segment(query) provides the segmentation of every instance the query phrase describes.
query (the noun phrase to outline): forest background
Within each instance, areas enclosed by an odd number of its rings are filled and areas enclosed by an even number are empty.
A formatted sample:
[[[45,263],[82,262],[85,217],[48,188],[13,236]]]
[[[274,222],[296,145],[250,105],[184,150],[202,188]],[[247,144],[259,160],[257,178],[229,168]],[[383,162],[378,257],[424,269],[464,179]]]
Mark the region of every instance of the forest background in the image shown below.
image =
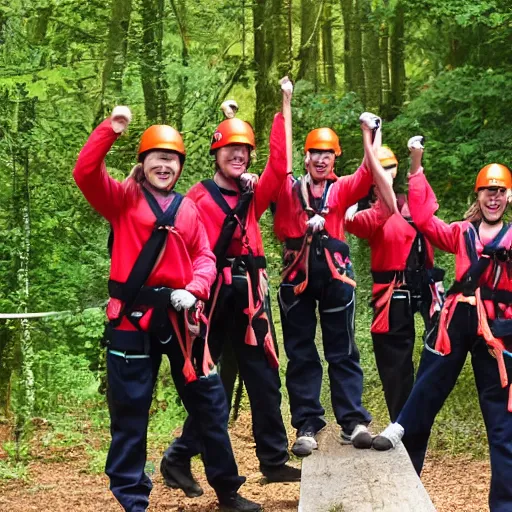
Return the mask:
[[[214,172],[208,149],[211,135],[222,116],[218,106],[229,97],[240,103],[240,117],[254,124],[258,142],[256,171],[263,169],[268,149],[267,139],[273,113],[280,108],[279,78],[287,74],[296,82],[293,100],[294,172],[302,174],[302,144],[309,129],[329,125],[339,134],[344,153],[337,163],[337,174],[353,173],[363,155],[358,115],[366,109],[382,116],[384,140],[399,156],[399,186],[404,187],[408,164],[406,142],[413,134],[426,136],[425,169],[442,206],[438,214],[447,221],[460,219],[473,197],[472,189],[476,172],[489,161],[512,165],[512,1],[500,0],[253,0],[196,0],[1,0],[0,13],[0,313],[70,311],[58,317],[28,320],[0,318],[0,424],[8,425],[12,433],[2,446],[0,478],[24,478],[34,435],[41,423],[45,425],[44,443],[49,446],[82,445],[90,461],[90,471],[102,471],[108,442],[108,418],[103,391],[103,354],[99,342],[103,331],[109,261],[106,245],[108,225],[89,207],[70,176],[78,153],[92,129],[118,104],[128,104],[135,116],[128,133],[117,141],[106,162],[112,175],[123,180],[134,163],[140,133],[151,123],[170,123],[184,134],[188,158],[177,188],[182,192]],[[471,370],[467,364],[454,392],[439,417],[430,447],[441,452],[485,457],[487,446]],[[365,402],[381,426],[388,420],[371,348],[369,253],[366,243],[350,237],[358,278],[357,338],[365,373]],[[184,416],[166,367],[162,369],[152,408],[150,444],[164,446]],[[272,218],[268,212],[262,220],[275,300],[282,250],[272,235]],[[453,278],[452,257],[439,254],[439,264],[448,270],[446,285]],[[100,434],[101,443],[88,443],[91,430]],[[417,357],[421,348],[421,327],[418,323]],[[273,311],[280,342],[279,314]],[[282,409],[288,422],[289,414],[286,400]],[[330,403],[325,385],[324,404]]]

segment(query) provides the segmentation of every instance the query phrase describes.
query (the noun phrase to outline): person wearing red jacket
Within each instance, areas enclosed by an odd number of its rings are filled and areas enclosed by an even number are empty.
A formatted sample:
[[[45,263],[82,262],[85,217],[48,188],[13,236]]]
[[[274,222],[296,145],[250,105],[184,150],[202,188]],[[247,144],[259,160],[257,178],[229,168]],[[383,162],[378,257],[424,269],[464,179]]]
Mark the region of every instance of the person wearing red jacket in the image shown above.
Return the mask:
[[[193,186],[187,195],[196,205],[205,225],[211,247],[217,258],[218,275],[210,305],[210,320],[209,341],[215,361],[229,348],[233,351],[241,378],[245,384],[251,407],[253,433],[261,471],[269,482],[300,481],[300,470],[286,464],[289,458],[287,436],[281,413],[281,385],[267,293],[266,261],[258,220],[269,205],[271,197],[287,176],[287,157],[281,142],[286,139],[285,119],[290,117],[291,83],[286,79],[282,84],[283,92],[283,114],[279,113],[275,117],[270,136],[270,156],[266,167],[258,181],[246,172],[250,162],[250,152],[255,149],[254,132],[249,124],[235,117],[222,121],[213,135],[210,151],[215,157],[215,173],[212,180],[206,180]],[[181,467],[190,465],[190,458],[202,450],[197,436],[199,419],[190,414],[185,423],[181,437],[176,439],[166,452],[161,463],[161,471],[165,479],[179,475]],[[179,480],[183,482],[182,488],[189,497],[197,496],[203,493],[194,478],[180,476]],[[228,384],[226,391],[230,403],[233,388]],[[230,220],[233,216],[237,219],[229,232]]]
[[[342,440],[359,448],[370,448],[372,439],[367,427],[372,418],[362,404],[363,376],[354,337],[354,281],[344,231],[344,218],[347,208],[356,201],[367,195],[374,179],[381,188],[387,205],[394,204],[394,195],[384,172],[380,167],[372,146],[372,133],[380,126],[380,119],[367,112],[360,117],[366,158],[362,165],[353,175],[337,178],[333,172],[335,159],[342,154],[337,135],[329,128],[315,129],[308,134],[305,144],[306,175],[296,181],[290,174],[273,198],[276,203],[274,230],[277,236],[285,245],[285,266],[279,291],[279,299],[285,349],[288,359],[286,382],[289,395],[293,426],[297,431],[297,438],[291,450],[298,456],[309,456],[317,446],[316,435],[326,424],[320,400],[322,369],[315,342],[317,301],[319,310],[325,358],[328,362],[332,404],[336,419],[342,430]]]
[[[409,178],[409,194],[411,213],[415,223],[433,245],[455,255],[455,282],[449,290],[435,327],[427,337],[414,387],[396,422],[389,425],[374,441],[374,449],[383,450],[393,448],[402,438],[417,472],[421,473],[431,428],[436,416],[453,388],[464,365],[468,353],[470,353],[480,405],[487,431],[492,475],[489,497],[490,512],[507,512],[512,510],[512,487],[509,482],[512,469],[512,392],[509,382],[512,373],[512,266],[512,228],[503,218],[512,190],[512,176],[508,168],[500,164],[489,164],[480,170],[475,183],[476,200],[462,221],[447,224],[434,215],[438,207],[436,198],[420,166]],[[412,159],[421,161],[421,148],[413,149]]]
[[[416,228],[411,218],[406,194],[398,194],[394,214],[383,222],[381,201],[377,200],[370,208],[351,213],[346,219],[345,224],[347,231],[361,238],[368,239],[371,255],[371,269],[373,281],[372,300],[374,315],[371,332],[375,357],[391,421],[395,421],[413,387],[414,378],[413,352],[415,341],[414,313],[420,312],[427,331],[430,324],[430,309],[440,308],[440,297],[436,283],[442,281],[442,270],[433,268],[433,247]],[[390,148],[381,145],[377,153],[382,166],[394,181],[398,168],[398,161]],[[409,140],[409,145],[422,145],[422,137],[414,137]]]
[[[245,480],[238,472],[227,430],[228,408],[220,380],[214,369],[207,346],[194,335],[201,323],[201,302],[208,299],[215,272],[215,257],[210,249],[205,231],[194,202],[174,192],[173,188],[179,177],[185,160],[185,148],[180,134],[170,126],[154,125],[147,129],[142,136],[138,153],[139,161],[126,181],[118,182],[107,173],[104,159],[113,144],[131,121],[131,113],[127,107],[115,107],[111,118],[104,121],[94,130],[79,155],[73,174],[75,181],[87,200],[112,225],[113,239],[109,287],[107,357],[108,397],[112,438],[106,464],[106,471],[113,494],[126,512],[141,512],[147,509],[152,485],[149,476],[145,473],[147,428],[152,395],[162,356],[167,355],[170,361],[172,375],[179,395],[188,412],[201,418],[200,434],[203,445],[203,458],[209,483],[215,489],[222,510],[261,510],[260,506],[241,497],[237,491]]]

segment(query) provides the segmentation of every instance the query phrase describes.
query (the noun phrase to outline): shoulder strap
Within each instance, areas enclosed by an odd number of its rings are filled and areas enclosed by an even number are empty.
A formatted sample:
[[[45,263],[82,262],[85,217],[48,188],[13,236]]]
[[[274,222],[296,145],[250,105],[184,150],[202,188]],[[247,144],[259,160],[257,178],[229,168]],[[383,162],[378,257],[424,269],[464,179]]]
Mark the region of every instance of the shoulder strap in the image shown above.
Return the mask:
[[[173,226],[177,212],[183,199],[181,194],[176,194],[170,206],[163,212],[153,195],[142,187],[145,196],[153,212],[157,218],[155,225],[150,237],[141,250],[127,279],[122,288],[122,292],[124,304],[123,310],[116,321],[117,326],[121,321],[122,317],[129,313],[141,289],[144,285],[149,277],[153,269],[162,249],[168,234],[168,229],[160,229],[164,226]]]
[[[176,192],[173,200],[164,213],[153,194],[143,187],[142,188],[144,195],[150,207],[156,218],[156,226],[174,226],[175,217],[183,199],[182,195]]]
[[[308,206],[302,193],[301,187],[303,178],[298,178],[293,184],[292,188],[297,195],[302,208],[304,211],[308,211]],[[334,184],[334,181],[328,180],[326,184],[322,195],[320,207],[319,212],[323,211],[327,204],[330,190],[332,185]],[[313,210],[310,207],[309,211]]]
[[[219,188],[215,182],[211,179],[202,180],[201,183],[209,193],[215,202],[222,210],[226,215],[231,214],[233,210],[229,205],[223,196]]]
[[[472,263],[462,279],[462,283],[465,285],[466,289],[474,292],[478,286],[479,280],[491,262],[491,256],[495,253],[498,248],[500,243],[510,228],[510,225],[506,223],[492,241],[484,246],[481,257],[477,259],[476,250],[476,228],[465,233],[466,250],[468,251],[468,255]]]
[[[406,263],[406,269],[416,271],[421,270],[425,268],[426,255],[425,246],[425,239],[424,235],[420,232],[413,221],[406,219],[410,226],[415,229],[416,235],[413,241]]]
[[[242,192],[235,207],[232,209],[223,196],[218,186],[213,180],[209,179],[201,182],[206,189],[210,194],[216,203],[226,215],[221,230],[220,234],[213,250],[217,260],[217,269],[220,270],[224,265],[224,259],[232,239],[237,226],[241,226],[243,231],[247,214],[254,192]]]
[[[292,190],[297,194],[299,201],[303,210],[307,211],[307,205],[301,191],[301,178],[297,179],[296,179],[292,186]]]

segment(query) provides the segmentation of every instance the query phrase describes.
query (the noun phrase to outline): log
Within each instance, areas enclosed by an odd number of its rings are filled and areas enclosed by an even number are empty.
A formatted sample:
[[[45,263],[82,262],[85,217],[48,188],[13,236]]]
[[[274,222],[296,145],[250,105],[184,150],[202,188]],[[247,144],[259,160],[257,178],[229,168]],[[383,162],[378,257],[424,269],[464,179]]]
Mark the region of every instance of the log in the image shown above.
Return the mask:
[[[319,447],[308,457],[303,460],[299,505],[298,512],[435,512],[434,506],[415,471],[402,442],[393,450],[386,452],[378,452],[374,450],[358,450],[351,446],[341,444],[339,427],[330,424],[318,436]]]

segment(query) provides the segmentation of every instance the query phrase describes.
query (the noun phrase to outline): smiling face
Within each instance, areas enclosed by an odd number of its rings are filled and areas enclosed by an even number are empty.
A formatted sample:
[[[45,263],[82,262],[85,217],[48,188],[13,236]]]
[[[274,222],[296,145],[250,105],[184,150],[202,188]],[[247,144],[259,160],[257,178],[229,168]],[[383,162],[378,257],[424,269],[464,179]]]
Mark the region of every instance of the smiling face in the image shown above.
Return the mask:
[[[333,151],[311,149],[307,152],[305,160],[306,169],[315,183],[323,181],[329,177],[333,171],[335,159],[335,155]]]
[[[160,191],[167,192],[173,189],[180,175],[182,166],[179,155],[175,152],[156,150],[148,153],[144,159],[143,164],[144,175],[149,184]]]
[[[245,144],[232,144],[219,148],[216,152],[216,164],[221,173],[228,179],[237,179],[247,170],[250,154],[248,146]]]
[[[490,223],[498,223],[503,216],[507,205],[507,190],[502,187],[489,187],[487,188],[481,188],[478,192],[477,198],[484,220]]]

